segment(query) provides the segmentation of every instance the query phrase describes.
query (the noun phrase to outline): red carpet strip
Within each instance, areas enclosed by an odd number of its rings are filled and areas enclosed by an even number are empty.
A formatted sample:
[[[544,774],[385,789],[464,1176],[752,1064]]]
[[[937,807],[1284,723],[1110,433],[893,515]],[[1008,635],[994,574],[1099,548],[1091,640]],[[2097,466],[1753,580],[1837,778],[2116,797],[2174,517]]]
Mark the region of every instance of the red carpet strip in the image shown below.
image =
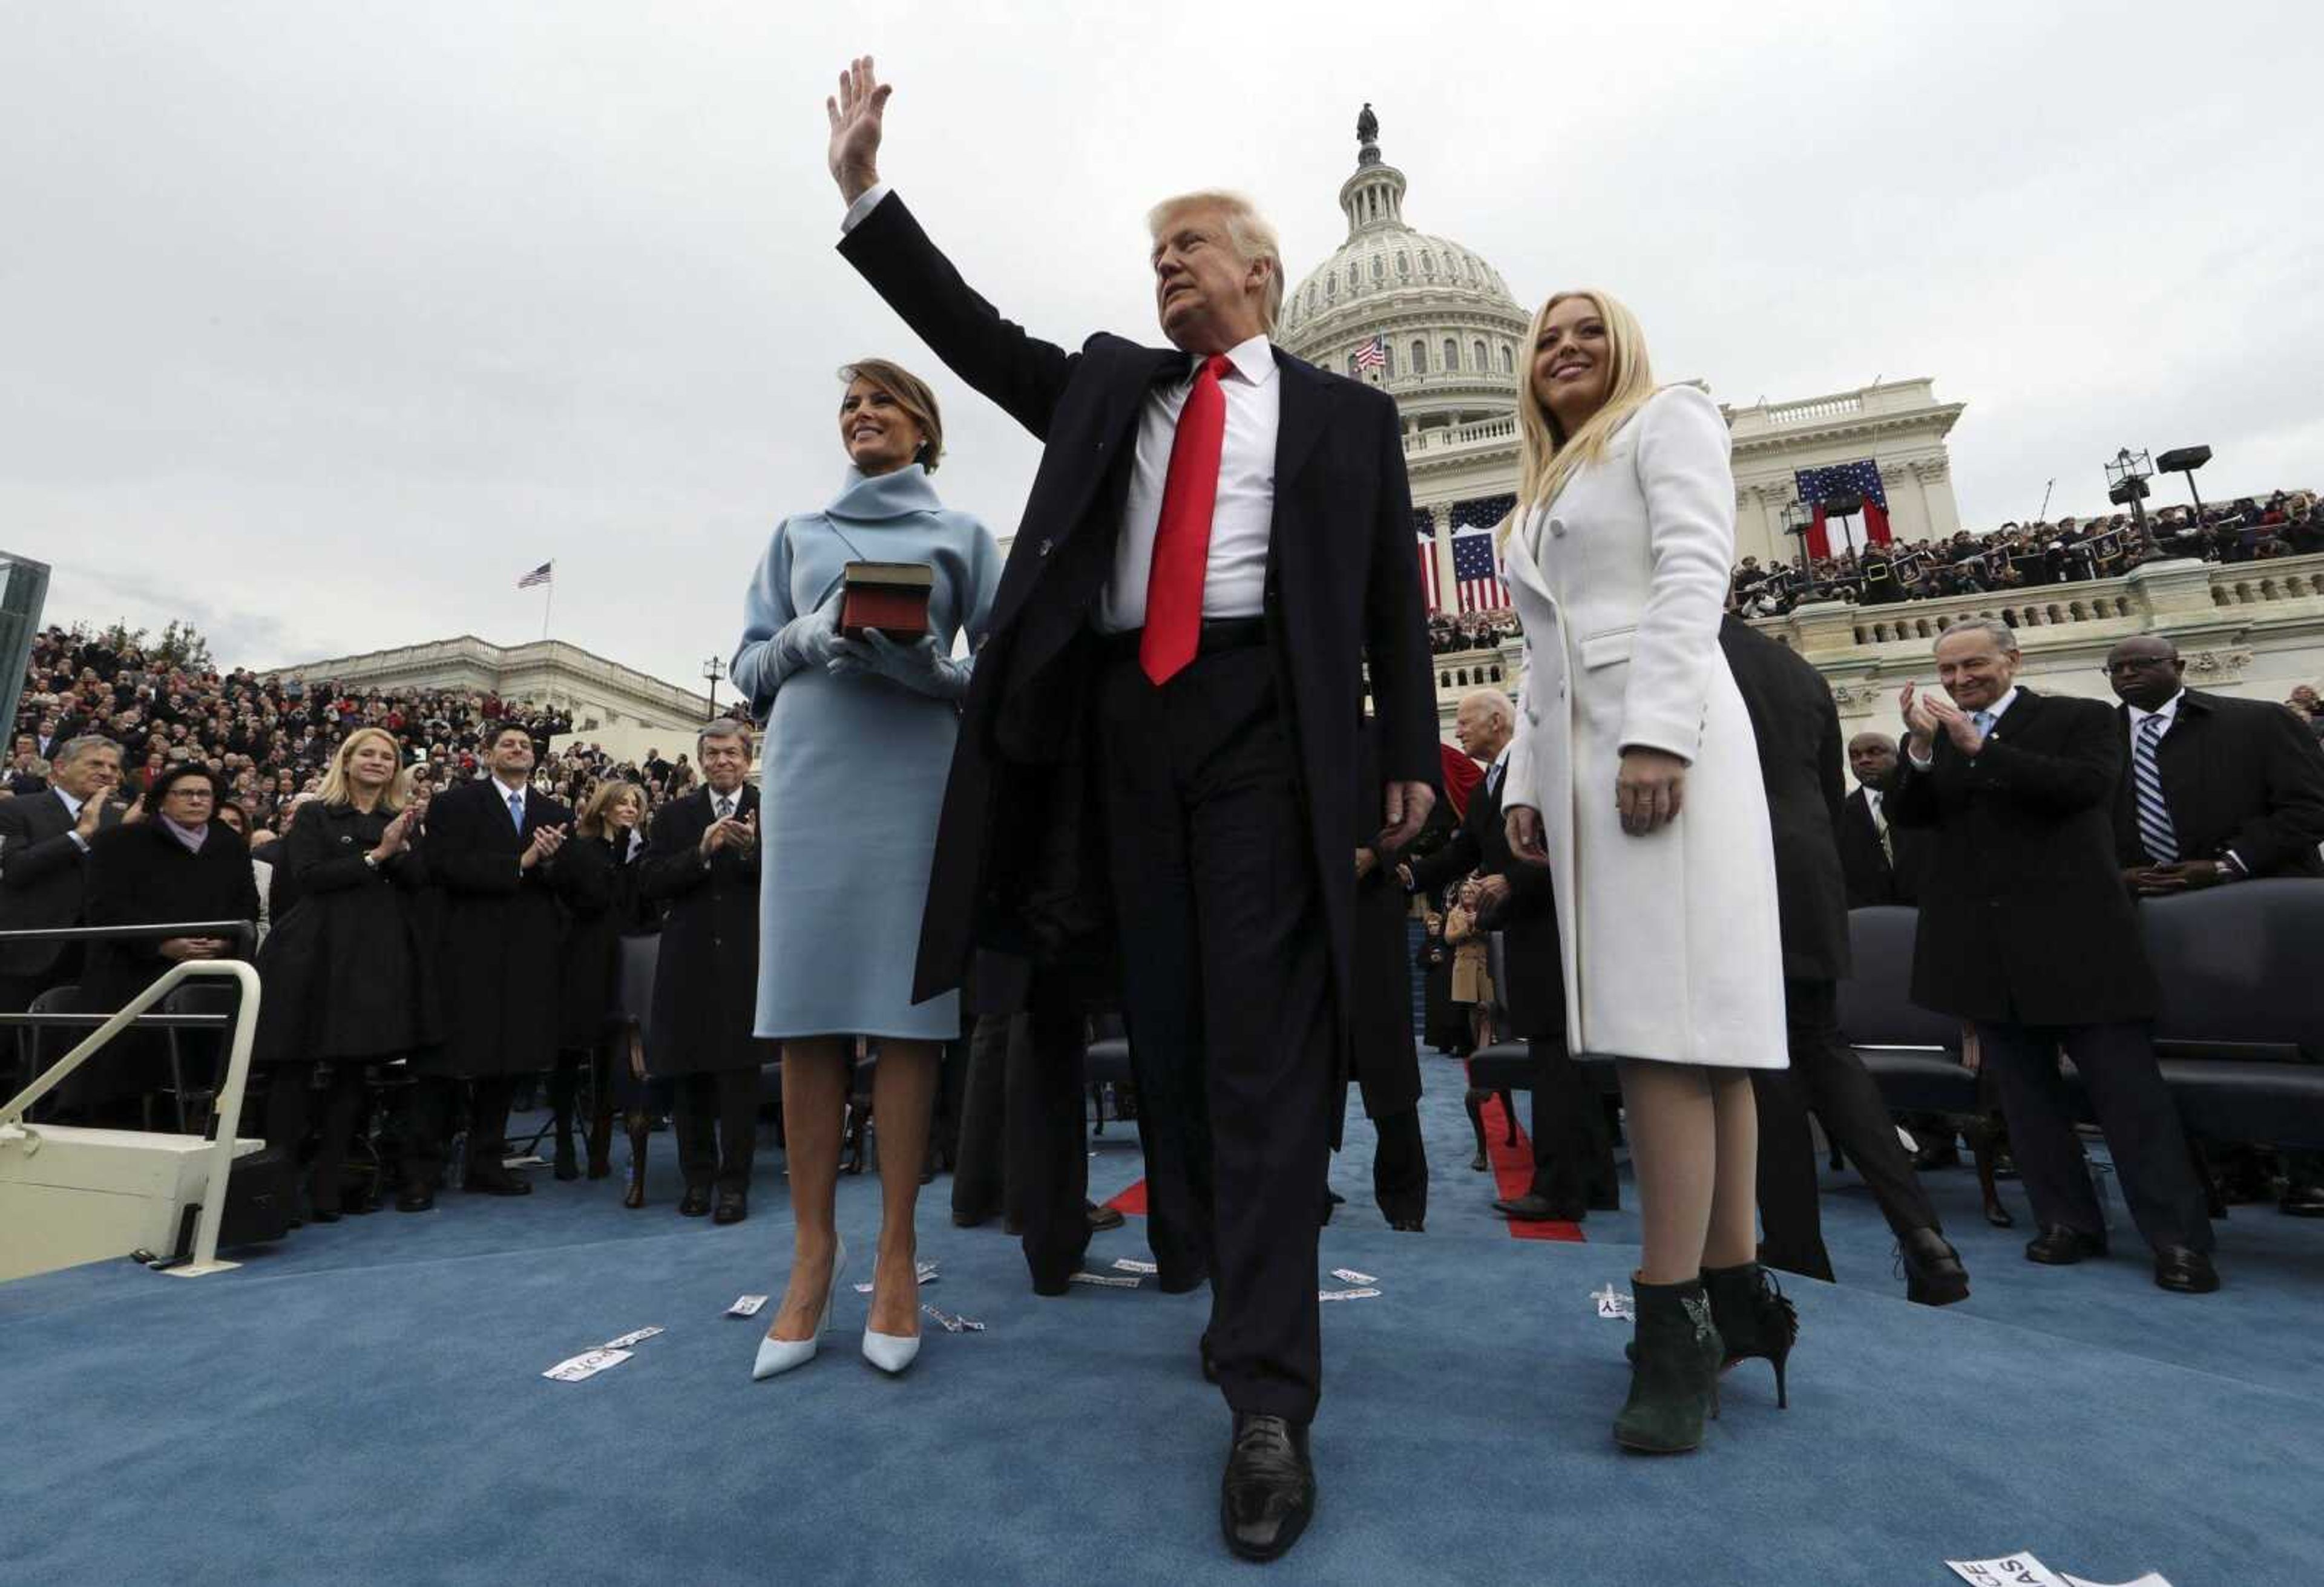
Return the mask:
[[[1505,1112],[1499,1095],[1486,1097],[1480,1108],[1488,1143],[1488,1156],[1501,1199],[1512,1199],[1524,1196],[1530,1189],[1534,1168],[1529,1137]],[[1526,1221],[1508,1220],[1509,1234],[1515,1238],[1582,1243],[1585,1237],[1579,1225],[1570,1221]]]

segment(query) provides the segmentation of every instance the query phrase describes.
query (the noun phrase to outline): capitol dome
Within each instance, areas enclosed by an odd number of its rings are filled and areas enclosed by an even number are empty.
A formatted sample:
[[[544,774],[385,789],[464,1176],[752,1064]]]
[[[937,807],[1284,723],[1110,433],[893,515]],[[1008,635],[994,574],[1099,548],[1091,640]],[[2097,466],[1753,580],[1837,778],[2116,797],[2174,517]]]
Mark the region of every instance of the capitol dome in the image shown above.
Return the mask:
[[[1380,385],[1395,397],[1409,433],[1512,417],[1521,345],[1531,319],[1489,262],[1457,242],[1413,230],[1402,217],[1407,179],[1381,158],[1370,105],[1359,122],[1360,163],[1338,196],[1350,229],[1341,247],[1286,293],[1275,338],[1287,352],[1319,366]],[[1355,361],[1379,337],[1382,361],[1378,368],[1361,370]]]

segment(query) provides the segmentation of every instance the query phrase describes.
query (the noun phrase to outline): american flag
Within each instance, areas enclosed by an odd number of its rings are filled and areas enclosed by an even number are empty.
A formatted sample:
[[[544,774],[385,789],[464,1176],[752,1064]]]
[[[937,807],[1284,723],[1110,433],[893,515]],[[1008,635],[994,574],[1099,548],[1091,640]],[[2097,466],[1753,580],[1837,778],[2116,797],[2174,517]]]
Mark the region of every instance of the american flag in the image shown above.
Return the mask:
[[[1441,610],[1436,556],[1434,553],[1434,514],[1427,509],[1415,509],[1413,516],[1413,527],[1417,539],[1417,554],[1426,610],[1433,613]]]
[[[1863,519],[1864,537],[1868,544],[1886,544],[1890,539],[1886,498],[1877,464],[1873,460],[1864,459],[1826,467],[1794,471],[1799,499],[1812,509],[1813,516],[1809,536],[1809,554],[1820,557],[1830,554],[1825,531],[1824,502],[1845,496],[1860,495],[1864,500]]]
[[[1368,343],[1358,348],[1353,356],[1352,368],[1359,372],[1384,368],[1387,361],[1385,346],[1381,336],[1376,334]]]
[[[1503,610],[1511,604],[1507,587],[1499,577],[1495,555],[1495,537],[1489,530],[1458,534],[1452,538],[1453,569],[1462,612]]]
[[[548,584],[552,582],[553,561],[542,564],[520,578],[516,586],[520,590],[539,585]]]

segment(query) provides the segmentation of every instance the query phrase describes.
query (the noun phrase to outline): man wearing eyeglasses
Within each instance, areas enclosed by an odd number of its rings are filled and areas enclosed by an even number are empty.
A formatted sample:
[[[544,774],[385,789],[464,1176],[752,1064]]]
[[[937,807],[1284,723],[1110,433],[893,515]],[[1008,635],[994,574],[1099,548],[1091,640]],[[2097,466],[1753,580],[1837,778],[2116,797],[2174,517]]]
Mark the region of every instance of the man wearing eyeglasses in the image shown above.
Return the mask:
[[[2115,813],[2116,851],[2126,885],[2139,896],[2157,896],[2264,876],[2324,877],[2324,748],[2301,721],[2273,702],[2225,698],[2184,686],[2184,664],[2169,638],[2141,635],[2116,644],[2104,663],[2129,752],[2129,774],[2117,788]],[[2290,1215],[2324,1216],[2324,1156],[2287,1152],[2281,1209]]]

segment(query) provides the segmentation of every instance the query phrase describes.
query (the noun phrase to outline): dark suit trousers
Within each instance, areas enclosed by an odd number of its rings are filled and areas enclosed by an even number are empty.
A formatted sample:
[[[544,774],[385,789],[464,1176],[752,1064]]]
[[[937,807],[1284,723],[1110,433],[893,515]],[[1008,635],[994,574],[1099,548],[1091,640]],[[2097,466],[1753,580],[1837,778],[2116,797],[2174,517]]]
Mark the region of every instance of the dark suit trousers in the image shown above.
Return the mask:
[[[1572,1059],[1563,1036],[1528,1040],[1526,1046],[1536,1071],[1530,1102],[1534,1170],[1529,1192],[1563,1206],[1612,1209],[1618,1206],[1618,1177],[1605,1112],[1592,1080]]]
[[[2061,1044],[2073,1061],[2108,1146],[2131,1218],[2149,1244],[2208,1252],[2214,1247],[2205,1192],[2197,1179],[2181,1124],[2156,1062],[2148,1026],[2142,1021],[2068,1027],[2038,1027],[1977,1022],[1986,1072],[1992,1075],[2007,1124],[2012,1150],[2038,1224],[2101,1235],[2106,1228],[2075,1131],[2074,1097],[2056,1062]]]
[[[1132,654],[1117,653],[1101,680],[1098,704],[1109,858],[1124,964],[1125,1013],[1139,1091],[1139,1125],[1147,1159],[1149,1238],[1166,1288],[1197,1282],[1207,1269],[1213,1289],[1209,1343],[1224,1396],[1234,1410],[1310,1421],[1320,1394],[1321,1354],[1315,1264],[1337,1090],[1343,1094],[1323,907],[1290,733],[1265,646],[1204,655],[1160,689],[1148,682]]]
[[[1030,1009],[1010,1019],[1004,1085],[1010,1212],[1019,1223],[1024,1256],[1033,1280],[1054,1287],[1079,1266],[1091,1235],[1086,1208],[1087,1170],[1085,1096],[1086,1018],[1077,1004],[1054,1005],[1045,998],[1037,975]]]
[[[1027,1263],[1036,1282],[1062,1283],[1079,1264],[1091,1235],[1086,1213],[1085,1018],[1076,1007],[1050,1008],[1037,1001],[1032,1012],[979,1017],[972,1038],[959,1158],[954,1173],[953,1208],[956,1219],[982,1220],[1001,1211],[1021,1234]]]
[[[1425,1219],[1428,1198],[1428,1170],[1416,1106],[1373,1119],[1377,1140],[1372,1175],[1375,1200],[1384,1216],[1392,1222],[1420,1222]]]
[[[684,1181],[687,1188],[747,1193],[754,1154],[761,1073],[756,1066],[678,1075],[676,1078],[672,1124]]]
[[[455,1077],[429,1073],[418,1078],[405,1089],[401,1117],[405,1183],[434,1188],[440,1174],[464,1081]],[[500,1172],[514,1083],[513,1076],[497,1075],[478,1078],[468,1083],[470,1094],[466,1174]]]
[[[1811,1108],[1860,1173],[1892,1230],[1900,1237],[1915,1229],[1940,1229],[1939,1221],[1914,1174],[1876,1083],[1839,1031],[1834,982],[1786,977],[1785,1000],[1790,1069],[1750,1071],[1759,1120],[1757,1188],[1763,1229],[1762,1261],[1768,1265],[1828,1281],[1833,1275],[1821,1235],[1816,1157],[1806,1115]]]

